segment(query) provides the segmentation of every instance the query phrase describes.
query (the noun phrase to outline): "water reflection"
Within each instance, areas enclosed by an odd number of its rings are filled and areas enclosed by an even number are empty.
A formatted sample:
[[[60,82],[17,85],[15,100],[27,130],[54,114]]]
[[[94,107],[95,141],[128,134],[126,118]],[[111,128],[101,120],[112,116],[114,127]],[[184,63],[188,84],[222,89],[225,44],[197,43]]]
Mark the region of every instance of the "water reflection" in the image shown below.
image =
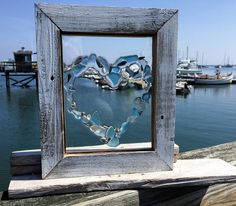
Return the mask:
[[[231,93],[231,86],[230,84],[227,84],[223,85],[194,85],[194,92],[198,92],[199,91],[203,92],[207,95],[209,95],[209,92],[213,94],[215,97],[225,95],[230,95]]]

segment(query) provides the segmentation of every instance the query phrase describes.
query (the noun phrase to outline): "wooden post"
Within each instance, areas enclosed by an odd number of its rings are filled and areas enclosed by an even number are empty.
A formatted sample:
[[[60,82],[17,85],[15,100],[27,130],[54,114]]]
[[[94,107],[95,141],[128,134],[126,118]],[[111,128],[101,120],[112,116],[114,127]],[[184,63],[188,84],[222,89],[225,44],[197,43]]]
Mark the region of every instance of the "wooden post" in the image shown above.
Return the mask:
[[[5,71],[5,76],[6,84],[6,88],[10,88],[10,84],[9,71]]]
[[[38,72],[39,71],[35,70],[35,74],[36,88],[38,92]]]

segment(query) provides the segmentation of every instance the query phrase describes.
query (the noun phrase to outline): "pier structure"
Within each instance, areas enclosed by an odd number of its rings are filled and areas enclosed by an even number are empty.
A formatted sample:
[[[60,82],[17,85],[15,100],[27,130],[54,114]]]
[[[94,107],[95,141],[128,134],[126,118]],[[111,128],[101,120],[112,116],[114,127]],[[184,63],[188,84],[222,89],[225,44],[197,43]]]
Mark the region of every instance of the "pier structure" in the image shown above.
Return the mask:
[[[192,181],[192,186],[186,185],[182,185],[182,187],[175,186],[167,187],[158,187],[137,189],[128,189],[108,191],[83,192],[66,194],[48,195],[41,197],[34,197],[23,199],[9,200],[8,193],[6,192],[0,192],[1,198],[0,205],[25,205],[29,204],[40,205],[44,204],[49,205],[61,205],[65,204],[70,205],[110,205],[112,201],[114,206],[119,205],[177,205],[175,206],[184,205],[202,205],[206,206],[211,205],[219,205],[223,204],[228,205],[234,205],[236,200],[236,184],[234,180],[230,182],[217,182],[207,185],[198,185]],[[227,162],[233,166],[236,166],[236,142],[231,142],[211,147],[199,149],[178,154],[180,160],[202,159],[215,158],[221,159]],[[41,169],[40,162],[41,158],[41,154],[40,150],[36,150],[32,151],[34,154],[34,158],[28,159],[23,152],[13,152],[12,154],[11,163],[13,163],[12,172],[16,172],[15,164],[20,161],[22,163],[26,161],[32,166],[28,168],[28,172],[34,173]],[[16,166],[20,168],[22,166],[18,165]],[[17,170],[22,172],[24,170]]]
[[[19,51],[14,52],[14,60],[11,60],[0,62],[0,72],[4,74],[1,76],[5,76],[5,82],[6,88],[10,88],[11,84],[13,86],[28,87],[30,82],[34,80],[36,81],[36,86],[38,89],[37,67],[37,63],[36,61],[32,61],[32,51],[26,50],[25,51],[23,46]],[[20,78],[18,77],[24,77],[22,78],[18,79]]]

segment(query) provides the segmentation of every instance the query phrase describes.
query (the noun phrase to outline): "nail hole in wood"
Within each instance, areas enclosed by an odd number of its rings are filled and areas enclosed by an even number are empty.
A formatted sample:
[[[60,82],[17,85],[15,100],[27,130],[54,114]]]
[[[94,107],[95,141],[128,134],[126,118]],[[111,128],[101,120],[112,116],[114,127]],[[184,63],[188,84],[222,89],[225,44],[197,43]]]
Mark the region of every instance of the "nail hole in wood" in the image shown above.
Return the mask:
[[[161,119],[164,119],[164,117],[165,116],[161,115]]]
[[[54,76],[52,75],[50,79],[51,79],[52,82],[54,80]]]

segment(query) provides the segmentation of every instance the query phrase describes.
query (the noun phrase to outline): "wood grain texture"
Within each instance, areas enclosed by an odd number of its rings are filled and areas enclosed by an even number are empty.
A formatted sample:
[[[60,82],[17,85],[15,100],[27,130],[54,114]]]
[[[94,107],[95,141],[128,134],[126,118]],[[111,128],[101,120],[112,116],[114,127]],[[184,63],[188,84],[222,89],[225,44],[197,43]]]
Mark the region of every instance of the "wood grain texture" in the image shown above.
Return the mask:
[[[228,162],[233,165],[236,166],[236,142],[229,142],[231,143],[227,143],[214,146],[206,148],[203,148],[186,152],[180,154],[179,157],[180,159],[184,159],[203,158],[220,158],[225,161]]]
[[[137,152],[119,152],[96,154],[89,154],[69,155],[65,156],[63,160],[52,170],[48,179],[55,178],[65,178],[85,176],[93,176],[108,175],[119,174],[148,172],[161,171],[167,171],[171,169],[161,160],[159,158],[156,152],[152,151],[153,152],[147,151],[139,151]]]
[[[61,34],[75,33],[87,33],[95,35],[101,34],[120,35],[120,34],[157,36],[156,54],[155,59],[157,58],[155,71],[157,69],[157,93],[158,103],[163,104],[153,111],[166,115],[164,120],[160,120],[156,114],[157,123],[154,124],[155,130],[160,133],[153,135],[156,139],[160,134],[158,141],[153,141],[160,145],[158,149],[155,145],[155,151],[145,152],[146,158],[146,172],[172,169],[174,159],[173,155],[174,141],[173,130],[174,132],[174,109],[173,98],[168,96],[176,94],[169,91],[174,90],[175,85],[168,82],[173,80],[172,76],[176,65],[172,63],[176,58],[177,14],[177,10],[148,9],[144,9],[93,7],[84,7],[73,5],[36,4],[36,25],[39,71],[39,90],[41,126],[42,164],[42,178],[57,178],[66,176],[71,177],[80,176],[87,171],[92,175],[112,174],[121,172],[130,173],[141,172],[141,169],[144,165],[144,153],[130,152],[122,153],[114,155],[109,154],[105,155],[84,156],[78,155],[63,158],[64,154],[64,131],[62,82],[61,47]],[[101,170],[101,165],[106,167]],[[134,165],[129,165],[130,161]],[[166,74],[170,74],[169,78]],[[167,94],[164,94],[164,89]]]
[[[11,182],[8,190],[10,198],[17,198],[65,193],[78,192],[104,190],[131,189],[140,188],[138,189],[150,188],[148,189],[154,188],[177,187],[190,186],[209,185],[224,182],[224,183],[236,181],[236,168],[225,162],[219,159],[196,159],[194,160],[180,160],[176,163],[175,163],[173,171],[167,171],[148,173],[131,174],[109,175],[103,176],[83,177],[71,178],[49,179],[43,180],[38,176],[22,176],[14,177]]]
[[[177,11],[176,9],[162,9],[152,8],[144,9],[146,8],[110,7],[104,7],[88,6],[90,7],[75,5],[51,4],[38,4],[38,6],[64,33],[68,32],[106,34],[129,34],[133,35],[137,34],[142,35],[151,35],[156,33]]]
[[[34,150],[28,150],[18,151],[12,152],[11,159],[11,175],[14,176],[18,175],[35,174],[41,174],[41,152],[38,148]],[[91,153],[91,151],[102,152],[106,152],[111,150],[111,148],[106,145],[100,145],[98,146],[94,146],[86,147],[88,146],[76,147],[68,147],[67,149],[67,153],[69,154],[82,153]],[[124,151],[128,150],[141,149],[151,149],[151,145],[150,141],[145,143],[141,143],[123,144],[119,145],[117,148],[113,148],[114,151],[120,150]],[[179,146],[175,144],[174,149],[174,158],[177,162],[177,160],[179,152]]]
[[[157,40],[153,39],[157,49],[156,58],[154,58],[154,64],[156,64],[156,73],[154,85],[154,90],[157,94],[152,103],[156,106],[155,118],[154,119],[156,123],[156,140],[154,143],[154,147],[156,151],[162,160],[167,163],[170,168],[173,168],[173,154],[174,148],[175,126],[175,91],[177,59],[176,60],[177,42],[177,19],[178,17],[176,13],[158,32],[156,39]]]
[[[64,143],[63,139],[64,135],[63,118],[62,116],[63,112],[62,96],[63,98],[62,87],[63,84],[62,79],[61,54],[61,42],[60,29],[55,25],[51,21],[36,5],[36,26],[37,48],[38,72],[39,88],[40,120],[40,133],[42,156],[42,177],[45,178],[56,165],[63,157],[64,149]]]
[[[56,206],[60,205],[65,206],[71,205],[82,206],[101,206],[99,205],[108,206],[112,205],[115,206],[154,206],[158,205],[169,206],[210,206],[214,205],[235,206],[236,198],[236,183],[226,183],[224,184],[219,184],[208,186],[195,186],[176,188],[177,187],[163,188],[147,189],[133,190],[111,191],[88,192],[86,193],[75,193],[59,195],[54,195],[31,198],[19,199],[13,200],[9,200],[8,197],[0,192],[0,197],[3,197],[0,201],[0,206],[9,206],[30,205],[39,206],[43,205]]]
[[[65,206],[68,205],[106,205],[110,206],[110,203],[115,206],[133,206],[139,205],[143,206],[162,205],[169,206],[167,205],[176,206],[188,205],[195,206],[205,206],[220,205],[231,206],[235,205],[236,199],[236,183],[225,183],[223,184],[216,184],[209,186],[195,186],[162,188],[131,190],[123,190],[121,194],[120,191],[105,191],[82,193],[75,193],[63,195],[53,195],[34,198],[30,198],[14,200],[9,200],[7,195],[0,193],[1,200],[0,201],[0,205],[7,206],[30,205],[48,205],[52,206],[61,205]],[[197,157],[202,158],[209,157],[221,158],[233,165],[236,165],[236,142],[232,142],[212,147],[205,148],[187,152],[180,154],[180,158],[186,158],[188,159]]]

